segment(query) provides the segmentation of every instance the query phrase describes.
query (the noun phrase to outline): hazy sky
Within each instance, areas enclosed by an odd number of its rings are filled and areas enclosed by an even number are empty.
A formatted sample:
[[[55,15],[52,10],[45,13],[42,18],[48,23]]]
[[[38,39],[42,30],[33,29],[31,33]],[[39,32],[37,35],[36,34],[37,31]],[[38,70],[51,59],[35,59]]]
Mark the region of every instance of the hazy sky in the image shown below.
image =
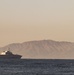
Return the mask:
[[[74,0],[0,0],[0,46],[4,46],[10,43],[19,43],[27,41],[36,40],[40,40],[49,39],[61,41],[70,41],[74,42]]]

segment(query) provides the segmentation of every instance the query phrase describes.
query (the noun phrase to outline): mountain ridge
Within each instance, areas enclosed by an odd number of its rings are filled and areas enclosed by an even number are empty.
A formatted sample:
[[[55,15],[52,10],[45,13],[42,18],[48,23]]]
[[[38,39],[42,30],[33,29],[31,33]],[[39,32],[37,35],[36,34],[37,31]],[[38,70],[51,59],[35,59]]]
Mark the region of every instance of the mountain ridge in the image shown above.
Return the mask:
[[[73,59],[74,57],[74,43],[72,42],[61,41],[47,40],[36,40],[38,41],[34,40],[36,41],[31,41],[20,43],[13,43],[0,48],[0,52],[6,50],[8,50],[9,47],[11,52],[12,51],[14,54],[20,54],[24,57],[22,58],[27,58],[42,59]]]

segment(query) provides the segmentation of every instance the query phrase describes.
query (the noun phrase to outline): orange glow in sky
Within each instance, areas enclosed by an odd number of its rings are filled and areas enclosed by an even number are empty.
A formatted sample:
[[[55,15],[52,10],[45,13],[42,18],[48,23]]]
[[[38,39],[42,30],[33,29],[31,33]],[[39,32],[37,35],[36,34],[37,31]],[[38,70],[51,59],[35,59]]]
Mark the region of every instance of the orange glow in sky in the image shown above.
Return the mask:
[[[17,43],[34,40],[38,40],[49,39],[61,41],[70,41],[74,42],[74,0],[0,0],[0,46],[2,46],[6,45],[10,43],[14,43],[18,42]]]

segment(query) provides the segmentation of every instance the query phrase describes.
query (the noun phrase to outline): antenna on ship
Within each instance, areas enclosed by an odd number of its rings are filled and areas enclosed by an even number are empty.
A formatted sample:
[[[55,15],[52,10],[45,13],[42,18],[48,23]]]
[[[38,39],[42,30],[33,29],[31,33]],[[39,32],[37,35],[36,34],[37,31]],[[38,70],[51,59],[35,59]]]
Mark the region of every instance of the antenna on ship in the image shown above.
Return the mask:
[[[10,48],[8,48],[8,51],[10,51]]]

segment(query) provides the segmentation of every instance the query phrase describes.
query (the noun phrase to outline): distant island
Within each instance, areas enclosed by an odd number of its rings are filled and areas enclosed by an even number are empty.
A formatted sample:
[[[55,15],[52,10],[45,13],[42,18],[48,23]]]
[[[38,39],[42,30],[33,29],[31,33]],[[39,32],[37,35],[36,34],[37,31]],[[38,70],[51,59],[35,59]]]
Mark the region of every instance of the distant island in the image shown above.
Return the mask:
[[[8,45],[4,47],[2,47],[0,48],[0,52],[7,50],[9,48],[11,49],[9,50],[16,54],[18,53],[19,54],[23,56],[22,58],[27,58],[31,59],[29,58],[34,59],[74,59],[74,43],[70,42],[60,41],[62,42],[51,40],[41,40],[37,41],[31,41],[20,43],[13,43]]]

